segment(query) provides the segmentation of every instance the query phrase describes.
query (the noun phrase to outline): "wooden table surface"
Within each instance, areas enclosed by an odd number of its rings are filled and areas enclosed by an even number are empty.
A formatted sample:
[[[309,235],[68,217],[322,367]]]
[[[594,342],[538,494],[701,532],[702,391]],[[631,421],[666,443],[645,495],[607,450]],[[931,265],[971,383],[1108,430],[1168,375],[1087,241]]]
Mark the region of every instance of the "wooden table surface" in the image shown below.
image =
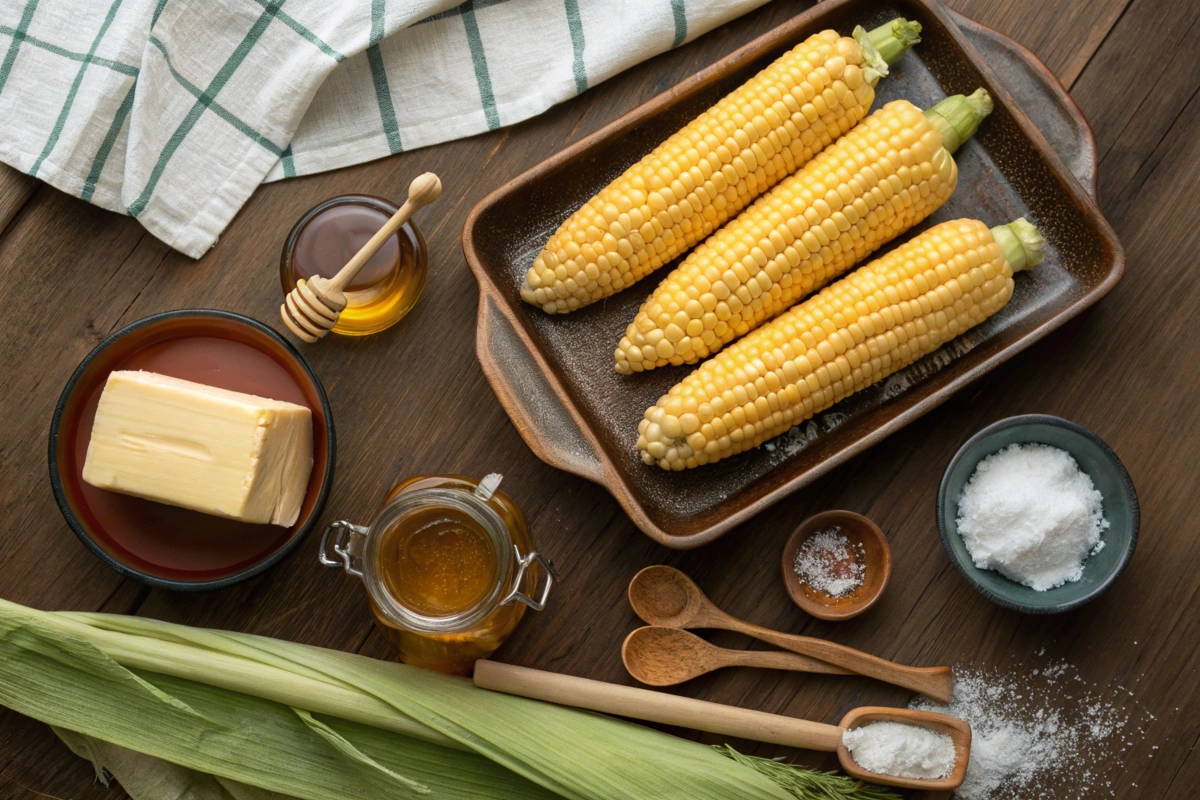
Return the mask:
[[[1200,3],[1186,0],[954,0],[954,8],[1015,38],[1043,59],[1067,86],[1094,128],[1099,147],[1099,203],[1127,250],[1126,277],[1099,305],[895,436],[704,549],[683,553],[663,549],[639,532],[602,488],[544,465],[526,447],[495,398],[474,356],[477,287],[460,252],[459,235],[468,211],[493,188],[811,5],[778,1],[625,73],[526,123],[349,169],[265,186],[254,195],[211,252],[196,263],[170,250],[131,219],[97,209],[6,168],[0,174],[0,292],[7,319],[0,336],[5,378],[0,384],[0,499],[4,512],[0,597],[41,608],[100,610],[245,631],[384,657],[389,648],[372,626],[361,587],[342,573],[318,567],[316,535],[276,569],[236,587],[203,595],[150,590],[117,575],[94,558],[67,528],[53,501],[45,461],[47,430],[60,391],[79,361],[107,334],[148,314],[185,307],[213,307],[248,314],[282,331],[277,263],[282,240],[297,217],[324,198],[351,191],[401,198],[413,175],[431,169],[444,177],[443,198],[418,216],[430,246],[431,273],[424,297],[409,318],[383,335],[303,348],[331,398],[339,439],[336,481],[323,517],[365,521],[395,478],[420,473],[505,474],[505,488],[525,510],[539,544],[565,576],[544,613],[529,615],[498,657],[522,665],[631,684],[620,662],[619,643],[638,624],[625,599],[627,581],[643,566],[665,562],[685,570],[730,613],[776,629],[827,637],[904,663],[990,666],[1017,674],[1062,659],[1130,714],[1129,746],[1099,766],[1112,785],[1081,797],[1194,797],[1199,776],[1200,555],[1192,458],[1200,449],[1200,343],[1194,309],[1200,308],[1200,63],[1190,46],[1200,34]],[[980,427],[1005,416],[1034,412],[1058,414],[1089,427],[1108,441],[1125,463],[1141,495],[1142,523],[1139,548],[1128,571],[1102,599],[1076,612],[1041,619],[1004,611],[974,592],[951,566],[937,538],[934,505],[939,475],[958,446]],[[875,518],[889,536],[895,560],[892,582],[880,604],[860,620],[836,624],[809,620],[787,598],[778,575],[779,549],[800,518],[827,508],[848,508]],[[691,696],[829,722],[857,704],[904,704],[906,693],[863,679],[823,678],[742,669],[709,675],[678,690]],[[0,713],[0,797],[118,798],[124,793],[94,784],[91,767],[71,754],[46,727],[5,710]],[[733,634],[711,637],[724,646],[749,647]],[[1077,797],[1070,780],[1052,796]]]

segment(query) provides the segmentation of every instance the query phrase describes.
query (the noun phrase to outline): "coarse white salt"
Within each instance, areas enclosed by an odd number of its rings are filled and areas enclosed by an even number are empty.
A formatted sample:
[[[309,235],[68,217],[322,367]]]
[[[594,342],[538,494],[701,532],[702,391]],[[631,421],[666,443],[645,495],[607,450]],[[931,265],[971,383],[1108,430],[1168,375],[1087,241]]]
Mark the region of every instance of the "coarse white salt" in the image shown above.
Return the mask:
[[[830,526],[807,538],[797,550],[793,566],[799,580],[816,591],[838,599],[848,596],[864,584],[866,569],[866,554],[862,543],[853,542],[842,533],[840,526]]]
[[[936,780],[946,778],[954,768],[957,753],[950,735],[919,726],[891,721],[878,721],[844,731],[842,741],[857,765],[868,771],[895,777]]]
[[[1129,747],[1130,705],[1137,705],[1122,692],[1067,689],[1088,684],[1065,661],[1046,668],[1004,674],[955,665],[954,698],[948,707],[920,697],[911,701],[910,708],[947,714],[967,721],[972,729],[971,749],[965,781],[954,793],[955,800],[1028,800],[1032,798],[1054,798],[1058,800],[1090,800],[1125,764],[1119,754]]]
[[[1042,444],[1013,444],[981,460],[960,495],[957,528],[976,567],[992,570],[1041,592],[1082,578],[1084,560],[1104,547],[1100,536],[1109,526],[1102,509],[1103,498],[1088,475],[1082,471],[1068,452]]]

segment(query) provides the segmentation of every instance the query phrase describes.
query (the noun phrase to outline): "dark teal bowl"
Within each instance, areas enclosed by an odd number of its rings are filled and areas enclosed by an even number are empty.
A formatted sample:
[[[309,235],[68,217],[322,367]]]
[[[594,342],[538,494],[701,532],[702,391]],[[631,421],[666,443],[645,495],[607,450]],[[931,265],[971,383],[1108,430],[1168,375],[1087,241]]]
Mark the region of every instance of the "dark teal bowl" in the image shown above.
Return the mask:
[[[976,589],[997,604],[1023,613],[1044,614],[1064,612],[1086,604],[1100,595],[1112,585],[1130,561],[1136,545],[1140,519],[1136,493],[1128,472],[1108,445],[1092,432],[1068,420],[1048,415],[1024,415],[1001,420],[981,430],[960,448],[946,469],[939,488],[937,522],[944,548],[955,566]],[[1082,579],[1042,592],[1012,581],[995,571],[976,568],[956,527],[959,496],[980,460],[1015,443],[1038,443],[1053,446],[1069,452],[1103,496],[1103,513],[1111,525],[1103,534],[1104,547],[1085,562]]]

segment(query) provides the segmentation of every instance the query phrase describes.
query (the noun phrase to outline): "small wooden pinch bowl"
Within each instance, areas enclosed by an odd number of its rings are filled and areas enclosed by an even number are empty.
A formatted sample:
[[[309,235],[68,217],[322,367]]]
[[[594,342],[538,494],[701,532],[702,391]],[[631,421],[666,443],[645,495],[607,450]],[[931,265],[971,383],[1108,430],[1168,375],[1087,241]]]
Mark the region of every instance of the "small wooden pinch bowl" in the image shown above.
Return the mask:
[[[839,724],[839,728],[848,730],[879,721],[892,721],[926,728],[949,735],[954,743],[956,758],[953,769],[947,777],[939,780],[900,777],[871,772],[859,767],[844,744],[839,744],[836,750],[841,767],[850,776],[863,781],[890,786],[931,791],[952,791],[962,785],[969,763],[972,735],[970,725],[963,720],[939,713],[887,707],[861,707],[853,709],[845,715]]]
[[[782,577],[789,596],[802,610],[815,617],[830,621],[846,620],[863,613],[877,602],[886,587],[892,571],[892,560],[889,546],[882,530],[871,520],[859,514],[843,510],[829,510],[805,519],[790,536],[783,550],[781,561]],[[797,552],[810,537],[831,527],[837,527],[840,533],[854,546],[861,545],[864,552],[866,569],[863,584],[848,596],[833,597],[802,583],[794,568]]]

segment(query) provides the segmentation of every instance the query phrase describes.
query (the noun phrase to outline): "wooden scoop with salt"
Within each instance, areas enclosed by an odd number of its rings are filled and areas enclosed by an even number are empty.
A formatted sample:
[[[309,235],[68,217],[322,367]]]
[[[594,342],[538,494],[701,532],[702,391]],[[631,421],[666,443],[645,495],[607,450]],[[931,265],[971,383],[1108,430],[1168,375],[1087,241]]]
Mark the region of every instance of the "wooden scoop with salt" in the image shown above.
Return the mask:
[[[850,777],[877,784],[934,791],[953,790],[962,784],[970,757],[971,729],[965,721],[938,713],[881,707],[864,707],[850,710],[836,726],[652,691],[482,660],[475,664],[474,683],[481,688],[627,718],[679,726],[727,736],[837,754],[841,767]],[[881,721],[891,721],[925,728],[951,737],[955,750],[955,763],[948,776],[940,779],[907,778],[868,771],[857,764],[843,743],[845,730]]]

